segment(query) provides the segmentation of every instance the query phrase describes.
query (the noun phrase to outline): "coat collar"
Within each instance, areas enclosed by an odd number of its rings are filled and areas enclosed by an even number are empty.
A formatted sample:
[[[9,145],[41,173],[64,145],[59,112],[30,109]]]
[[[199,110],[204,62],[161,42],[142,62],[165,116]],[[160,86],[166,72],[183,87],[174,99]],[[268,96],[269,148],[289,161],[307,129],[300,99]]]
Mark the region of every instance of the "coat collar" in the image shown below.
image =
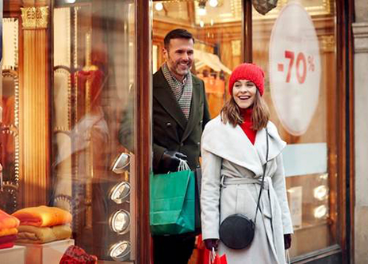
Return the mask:
[[[224,124],[221,120],[220,115],[207,124],[203,133],[202,140],[202,148],[214,154],[252,171],[257,175],[261,175],[263,172],[263,166],[266,162],[266,153],[267,149],[266,140],[266,129],[258,130],[256,138],[255,145],[253,145],[238,125],[234,128],[230,123]],[[278,156],[286,145],[286,144],[279,136],[276,128],[272,122],[269,122],[267,126],[268,131],[269,149],[268,161]]]
[[[195,126],[199,121],[200,116],[198,114],[197,109],[199,108],[200,96],[200,91],[201,89],[199,80],[192,75],[192,83],[193,87],[192,92],[191,108],[188,120],[187,120],[174,96],[173,92],[171,88],[167,82],[163,74],[161,69],[154,75],[154,90],[153,95],[157,101],[161,104],[168,114],[172,116],[184,131],[181,141],[183,141],[188,137]]]

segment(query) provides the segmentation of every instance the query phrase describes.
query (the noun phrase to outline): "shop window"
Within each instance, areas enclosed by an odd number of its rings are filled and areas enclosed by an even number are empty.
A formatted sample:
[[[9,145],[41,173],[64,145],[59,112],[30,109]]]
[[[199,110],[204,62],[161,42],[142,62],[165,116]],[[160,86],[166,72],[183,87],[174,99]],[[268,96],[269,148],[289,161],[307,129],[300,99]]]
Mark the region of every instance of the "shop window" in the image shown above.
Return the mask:
[[[98,261],[137,262],[136,165],[137,142],[136,138],[137,116],[136,95],[137,91],[136,42],[136,1],[73,1],[55,0],[48,6],[20,6],[19,1],[11,1],[5,6],[7,18],[2,19],[3,35],[2,84],[0,88],[2,99],[1,103],[0,186],[0,260],[8,259],[10,263],[58,263],[63,254],[68,254],[69,262],[93,263]],[[21,222],[20,226],[4,229],[4,214],[13,214],[21,220],[21,209],[27,210],[28,222]],[[4,233],[11,242],[4,243]],[[71,249],[67,250],[72,245],[79,246]],[[6,246],[10,251],[3,251]],[[42,213],[42,219],[37,218]]]
[[[135,224],[135,177],[135,141],[134,137],[135,101],[135,54],[136,50],[135,37],[135,1],[95,1],[97,2],[68,5],[58,5],[54,10],[54,38],[53,133],[54,159],[53,173],[54,185],[53,201],[55,205],[73,213],[73,228],[75,242],[89,253],[95,255],[102,260],[126,261],[135,259]]]
[[[3,32],[3,40],[10,40],[3,42],[3,50],[8,52],[3,52],[1,93],[2,97],[1,106],[1,145],[1,162],[0,183],[0,209],[6,210],[7,212],[12,213],[18,208],[20,200],[19,194],[19,78],[18,57],[19,35],[19,20],[16,18],[2,18]]]
[[[295,232],[290,253],[292,258],[337,244],[337,188],[336,139],[337,130],[336,99],[337,90],[336,79],[336,70],[335,31],[336,31],[334,2],[326,0],[318,1],[298,1],[298,3],[287,1],[278,1],[278,6],[264,16],[253,9],[252,25],[253,29],[253,61],[266,70],[266,88],[264,96],[271,110],[271,119],[277,126],[281,136],[289,144],[283,152],[286,172],[289,203]]]

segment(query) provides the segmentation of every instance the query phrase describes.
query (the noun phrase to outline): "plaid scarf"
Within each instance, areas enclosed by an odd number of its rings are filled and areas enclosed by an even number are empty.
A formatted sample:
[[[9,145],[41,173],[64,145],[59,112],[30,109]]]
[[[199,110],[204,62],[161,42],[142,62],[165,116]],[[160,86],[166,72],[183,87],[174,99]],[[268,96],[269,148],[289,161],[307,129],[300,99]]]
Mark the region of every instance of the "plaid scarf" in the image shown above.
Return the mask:
[[[191,101],[192,97],[192,88],[193,90],[192,81],[192,76],[190,72],[187,75],[184,79],[183,82],[178,81],[171,73],[168,68],[166,63],[161,67],[164,76],[172,90],[175,97],[182,111],[186,118],[187,119],[189,118]]]

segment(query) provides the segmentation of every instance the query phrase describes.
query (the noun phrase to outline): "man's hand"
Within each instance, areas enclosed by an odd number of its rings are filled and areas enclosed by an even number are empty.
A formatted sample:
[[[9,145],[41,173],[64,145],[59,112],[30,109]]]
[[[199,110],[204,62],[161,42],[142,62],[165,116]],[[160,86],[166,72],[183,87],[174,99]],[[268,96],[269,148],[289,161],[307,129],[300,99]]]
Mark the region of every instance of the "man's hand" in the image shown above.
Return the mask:
[[[213,247],[216,251],[217,250],[219,242],[219,240],[217,239],[205,239],[204,242],[205,246],[208,250],[212,251],[212,249]]]
[[[187,156],[182,153],[174,151],[165,151],[162,156],[160,163],[160,169],[161,173],[173,172],[177,171],[180,163],[180,160],[187,160]]]
[[[285,234],[284,237],[284,244],[285,250],[290,248],[291,246],[291,240],[292,242],[291,234]]]

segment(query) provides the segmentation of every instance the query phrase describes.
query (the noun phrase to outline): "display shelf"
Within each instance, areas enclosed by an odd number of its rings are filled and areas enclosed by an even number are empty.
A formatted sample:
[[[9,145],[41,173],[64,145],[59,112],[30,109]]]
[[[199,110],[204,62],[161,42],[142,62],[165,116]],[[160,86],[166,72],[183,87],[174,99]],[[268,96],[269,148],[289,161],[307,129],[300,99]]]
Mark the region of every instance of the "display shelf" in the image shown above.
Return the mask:
[[[74,239],[68,239],[62,240],[41,244],[21,243],[16,244],[25,248],[25,264],[59,264],[60,260],[65,252],[69,246],[74,245]]]
[[[5,249],[0,249],[0,260],[6,260],[6,263],[13,264],[25,264],[25,252],[26,250],[24,246],[15,245],[14,247]],[[3,262],[1,261],[0,261],[1,263]]]

